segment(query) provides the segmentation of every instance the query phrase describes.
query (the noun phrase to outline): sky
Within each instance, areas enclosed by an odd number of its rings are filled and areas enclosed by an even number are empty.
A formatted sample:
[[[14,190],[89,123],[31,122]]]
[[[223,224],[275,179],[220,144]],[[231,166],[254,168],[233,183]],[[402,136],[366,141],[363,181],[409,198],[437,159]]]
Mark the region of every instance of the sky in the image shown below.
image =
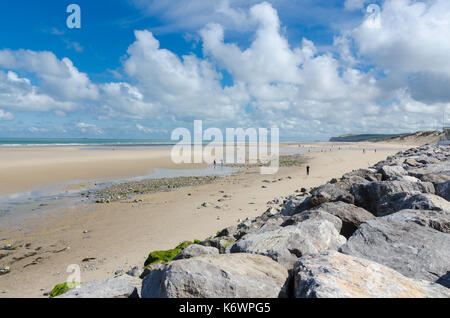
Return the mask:
[[[171,131],[179,126],[192,129],[194,120],[203,120],[203,128],[279,128],[281,140],[326,140],[330,137],[350,133],[399,133],[441,128],[444,112],[450,113],[450,1],[446,0],[345,0],[275,0],[269,1],[205,0],[69,0],[17,0],[0,2],[0,137],[49,138],[170,138]],[[81,28],[69,28],[67,7],[76,3],[81,9]]]

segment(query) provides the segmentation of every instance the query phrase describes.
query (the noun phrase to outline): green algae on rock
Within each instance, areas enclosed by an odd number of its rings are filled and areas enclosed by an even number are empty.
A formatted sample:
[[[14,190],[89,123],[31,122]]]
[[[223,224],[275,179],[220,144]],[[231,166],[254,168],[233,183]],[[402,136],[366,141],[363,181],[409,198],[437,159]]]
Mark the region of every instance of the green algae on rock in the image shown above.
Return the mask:
[[[66,282],[55,285],[50,294],[49,298],[53,298],[61,295],[65,293],[71,289],[81,284],[77,282]]]
[[[144,264],[145,267],[155,264],[163,264],[172,261],[174,257],[178,254],[184,249],[190,245],[201,242],[197,240],[194,240],[194,242],[188,241],[184,241],[175,247],[175,248],[167,250],[161,250],[150,252],[148,257]]]

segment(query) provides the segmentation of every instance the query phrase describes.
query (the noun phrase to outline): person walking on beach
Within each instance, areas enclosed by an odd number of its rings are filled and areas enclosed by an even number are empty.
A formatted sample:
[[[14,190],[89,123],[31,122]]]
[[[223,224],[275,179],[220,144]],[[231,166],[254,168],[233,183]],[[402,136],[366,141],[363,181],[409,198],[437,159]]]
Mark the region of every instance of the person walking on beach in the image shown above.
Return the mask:
[[[308,177],[310,173],[310,166],[306,166],[306,171]]]
[[[214,165],[214,169],[216,166],[216,160],[214,158],[214,164],[213,162]]]

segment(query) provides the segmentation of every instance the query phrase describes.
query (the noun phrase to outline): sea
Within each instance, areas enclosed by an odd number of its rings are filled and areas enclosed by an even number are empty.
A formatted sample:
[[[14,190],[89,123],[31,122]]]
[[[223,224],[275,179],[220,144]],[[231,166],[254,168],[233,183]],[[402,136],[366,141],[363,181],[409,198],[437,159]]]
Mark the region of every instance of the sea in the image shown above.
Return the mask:
[[[101,139],[79,138],[0,138],[0,146],[14,147],[15,146],[19,147],[30,146],[154,146],[173,145],[177,141],[160,139]]]

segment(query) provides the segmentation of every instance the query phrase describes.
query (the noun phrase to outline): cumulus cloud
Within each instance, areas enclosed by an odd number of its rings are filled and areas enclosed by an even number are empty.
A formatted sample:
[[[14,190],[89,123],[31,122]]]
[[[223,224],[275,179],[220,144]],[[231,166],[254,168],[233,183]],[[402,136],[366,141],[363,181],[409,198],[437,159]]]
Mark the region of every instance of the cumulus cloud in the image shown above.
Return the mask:
[[[53,109],[66,110],[72,110],[77,107],[75,101],[60,101],[49,95],[40,93],[39,88],[31,84],[31,82],[28,78],[20,77],[17,73],[10,71],[6,73],[0,70],[0,107],[12,109],[31,111],[48,111]]]
[[[14,119],[14,115],[12,113],[4,111],[5,110],[0,109],[0,120],[12,120]]]
[[[81,132],[85,133],[88,132],[92,132],[98,135],[102,135],[103,133],[103,131],[94,124],[84,123],[85,122],[81,122],[76,124],[76,128],[78,128]]]
[[[166,116],[176,118],[184,117],[217,119],[221,118],[229,120],[235,118],[243,101],[248,97],[241,92],[241,86],[222,88],[220,82],[221,76],[209,61],[200,59],[193,55],[187,55],[180,57],[168,50],[160,48],[159,42],[150,31],[135,31],[136,41],[128,48],[128,56],[124,63],[124,69],[128,76],[134,80],[136,88],[133,88],[142,103],[140,112],[158,111],[159,116]]]
[[[21,71],[36,75],[39,80],[39,93],[48,94],[60,101],[71,101],[75,99],[90,99],[94,100],[98,98],[98,89],[96,85],[92,83],[86,74],[78,71],[70,59],[64,58],[60,60],[51,52],[39,52],[28,50],[20,50],[14,51],[6,49],[0,51],[0,67],[8,70]]]

